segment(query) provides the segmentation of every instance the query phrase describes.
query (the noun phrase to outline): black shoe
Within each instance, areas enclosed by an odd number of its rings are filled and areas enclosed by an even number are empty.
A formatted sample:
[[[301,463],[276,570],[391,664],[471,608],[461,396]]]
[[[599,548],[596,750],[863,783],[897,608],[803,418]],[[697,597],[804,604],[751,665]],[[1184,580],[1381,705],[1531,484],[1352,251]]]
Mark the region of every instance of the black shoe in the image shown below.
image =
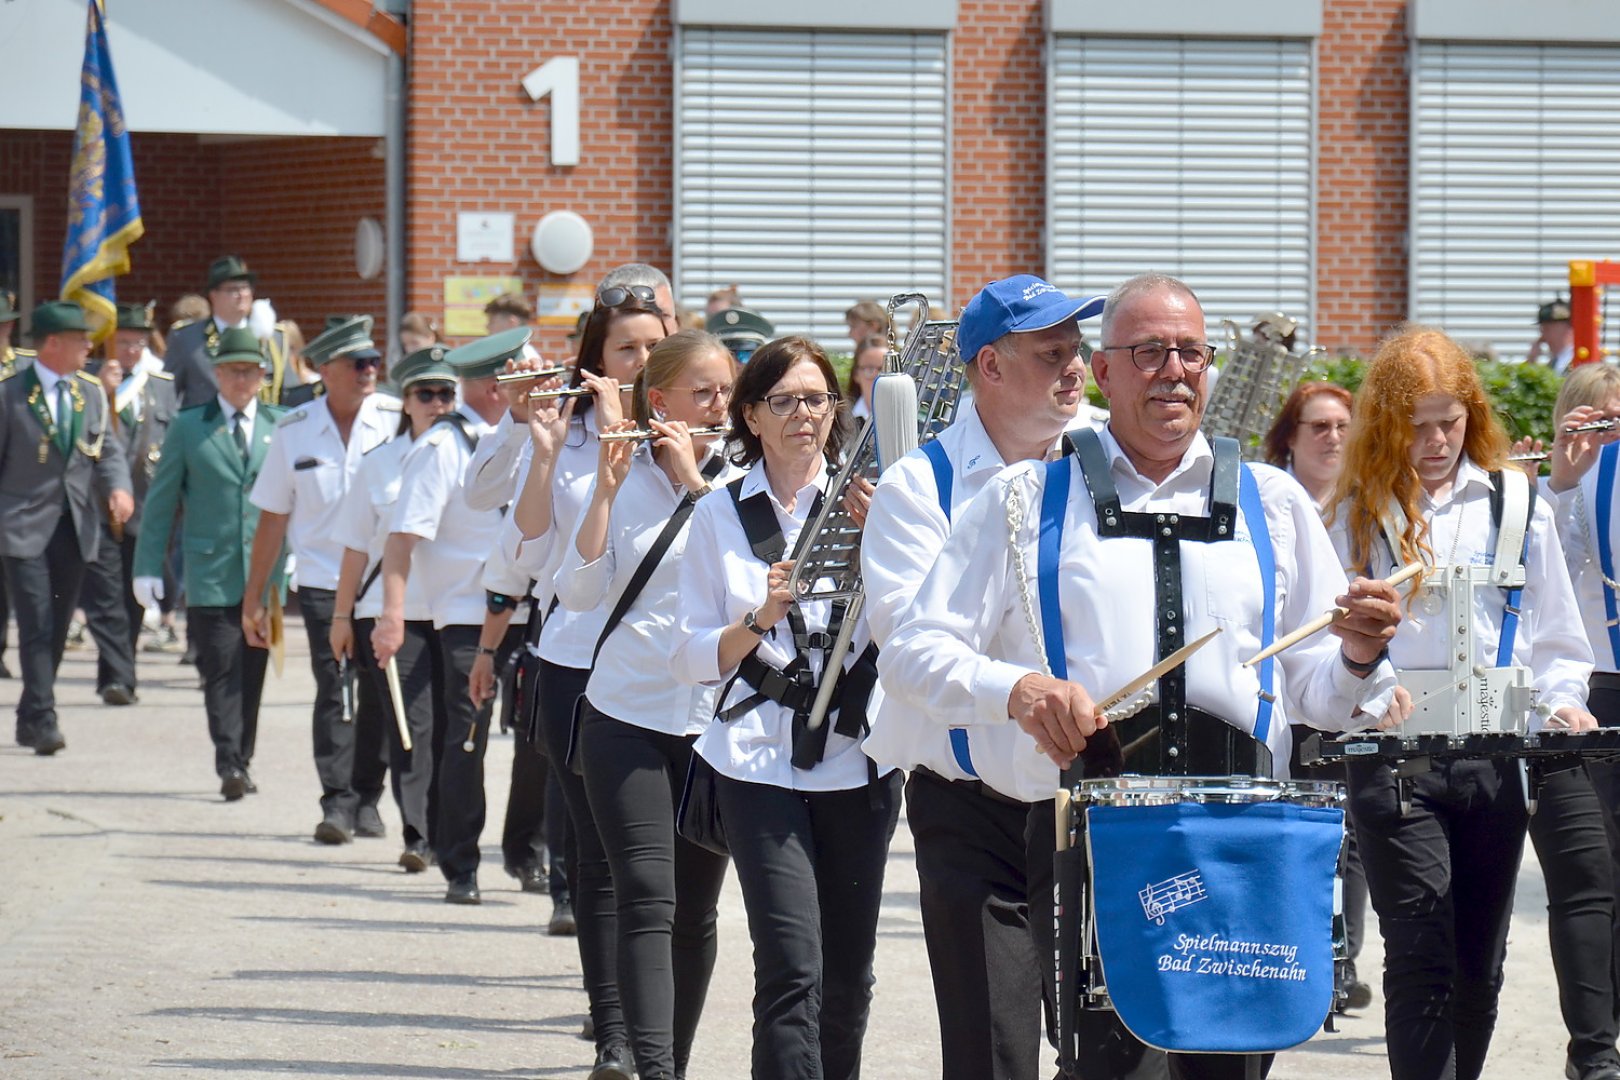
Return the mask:
[[[481,904],[481,897],[474,874],[466,874],[451,880],[448,885],[444,901],[451,904],[472,905]]]
[[[125,706],[135,704],[139,699],[134,689],[119,683],[112,683],[101,689],[100,696],[105,704],[117,706]]]
[[[615,1042],[599,1048],[594,1067],[587,1080],[634,1080],[633,1062],[628,1046],[622,1042]]]
[[[65,748],[65,740],[56,722],[52,720],[45,724],[26,728],[19,728],[17,732],[17,741],[20,746],[32,748],[38,756],[50,756]]]
[[[1620,1062],[1614,1055],[1603,1055],[1583,1062],[1577,1062],[1572,1059],[1566,1061],[1565,1077],[1569,1080],[1620,1080]]]
[[[595,1037],[595,1029],[593,1019],[587,1014],[583,1020],[582,1027],[579,1038],[584,1041],[589,1041],[594,1043]]]
[[[1371,987],[1365,982],[1356,981],[1350,983],[1346,990],[1344,1008],[1359,1010],[1368,1008],[1372,1003],[1373,997]]]
[[[357,838],[382,838],[386,836],[386,827],[376,806],[372,805],[362,805],[358,810],[354,833]]]
[[[522,892],[544,895],[549,893],[549,880],[544,870],[536,864],[525,864],[517,866],[507,865],[506,873],[518,881]]]
[[[432,862],[432,854],[425,840],[417,840],[408,845],[398,858],[398,865],[408,873],[419,873],[425,871]]]
[[[554,900],[553,911],[547,926],[547,932],[549,936],[574,936],[577,932],[577,925],[570,901],[566,899]]]
[[[240,800],[247,792],[248,779],[246,773],[238,768],[228,768],[221,777],[221,794],[227,802]]]
[[[196,652],[193,646],[188,643],[184,652],[180,658],[179,664],[196,666]]]
[[[324,844],[339,845],[350,842],[353,837],[353,829],[348,817],[336,811],[328,811],[322,821],[315,828],[313,836],[316,841]]]

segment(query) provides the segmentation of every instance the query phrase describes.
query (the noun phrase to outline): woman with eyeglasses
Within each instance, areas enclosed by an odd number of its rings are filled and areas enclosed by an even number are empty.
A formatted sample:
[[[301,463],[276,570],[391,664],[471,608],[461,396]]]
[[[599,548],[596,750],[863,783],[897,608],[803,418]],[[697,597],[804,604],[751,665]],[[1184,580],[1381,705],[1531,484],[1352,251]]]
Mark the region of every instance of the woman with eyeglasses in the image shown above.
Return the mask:
[[[876,379],[883,371],[888,352],[888,341],[884,336],[870,336],[863,339],[856,348],[848,379],[847,392],[851,418],[871,418],[871,396]]]
[[[537,647],[540,660],[537,697],[540,731],[563,792],[575,833],[573,897],[581,962],[596,1045],[596,1063],[591,1080],[629,1080],[633,1067],[616,981],[616,905],[609,865],[576,758],[579,705],[588,684],[595,645],[609,612],[604,607],[580,612],[558,606],[552,592],[553,580],[584,507],[599,461],[597,434],[616,425],[626,414],[628,394],[654,346],[666,337],[663,311],[648,297],[649,287],[604,288],[584,328],[578,361],[568,388],[590,390],[589,396],[535,399],[529,413],[531,457],[509,520],[521,538],[514,563],[537,580],[535,601],[552,608],[544,620]]]
[[[447,349],[434,345],[409,355],[398,364],[394,376],[402,395],[401,418],[394,438],[368,452],[362,459],[337,523],[336,539],[344,545],[329,637],[333,656],[347,659],[350,672],[367,672],[379,701],[391,702],[387,681],[371,650],[371,633],[383,607],[383,589],[379,574],[391,510],[399,495],[404,459],[418,438],[455,407],[457,375],[444,359]],[[433,861],[434,807],[438,767],[448,721],[444,703],[445,679],[423,574],[407,578],[404,606],[404,641],[395,658],[413,749],[404,749],[397,722],[386,723],[393,793],[402,817],[404,849],[397,862],[407,873],[422,873]]]
[[[730,408],[735,464],[748,468],[747,476],[697,503],[680,569],[671,668],[680,682],[717,689],[717,713],[695,746],[707,770],[694,771],[694,785],[708,776],[742,889],[754,951],[755,975],[752,1074],[758,1079],[858,1077],[873,980],[872,963],[887,851],[899,811],[900,773],[879,771],[861,749],[868,700],[876,674],[865,620],[838,603],[793,600],[787,558],[822,500],[850,428],[838,400],[836,376],[820,346],[802,337],[787,337],[761,347],[742,371]],[[858,619],[826,718],[812,731],[810,708],[845,617]]]
[[[691,432],[724,425],[737,367],[723,343],[703,331],[685,330],[661,341],[652,350],[632,392],[635,418],[610,426],[607,432],[652,431],[656,439],[600,442],[597,472],[555,581],[562,607],[580,613],[606,610],[581,711],[578,740],[585,787],[612,872],[618,924],[617,982],[640,1080],[670,1080],[685,1074],[716,954],[716,905],[728,861],[676,835],[675,816],[697,736],[713,713],[713,691],[673,683],[668,674],[679,564],[695,502],[742,472],[724,460],[724,438]]]
[[[1320,511],[1326,505],[1343,464],[1343,447],[1351,421],[1352,395],[1343,388],[1327,382],[1307,381],[1296,387],[1284,404],[1264,440],[1264,459],[1270,464],[1290,472],[1308,492]]]

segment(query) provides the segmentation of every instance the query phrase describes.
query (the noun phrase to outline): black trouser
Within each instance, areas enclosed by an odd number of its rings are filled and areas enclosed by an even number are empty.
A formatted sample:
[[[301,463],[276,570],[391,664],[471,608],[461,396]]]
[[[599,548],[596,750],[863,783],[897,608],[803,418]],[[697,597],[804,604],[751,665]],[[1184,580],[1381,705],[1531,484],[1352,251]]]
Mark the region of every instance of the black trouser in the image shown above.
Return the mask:
[[[670,1080],[685,1073],[717,954],[716,910],[728,860],[679,837],[675,830],[677,812],[696,738],[648,730],[602,714],[586,705],[579,738],[585,785],[611,868],[617,907],[617,982],[640,1080]]]
[[[9,597],[5,583],[5,574],[0,571],[0,662],[3,662],[4,653],[7,647],[9,639],[9,623],[11,612]]]
[[[187,607],[189,636],[197,655],[196,665],[202,679],[210,735],[215,745],[216,772],[223,776],[228,768],[248,768],[254,753],[259,710],[269,651],[248,647],[241,626],[242,604],[225,607]]]
[[[538,691],[544,742],[553,767],[552,779],[560,782],[575,835],[569,868],[584,984],[598,1048],[627,1040],[617,983],[617,918],[612,876],[582,776],[573,772],[567,761],[576,712],[589,678],[589,672],[541,661]]]
[[[872,967],[887,852],[900,810],[902,775],[895,771],[876,783],[844,791],[804,792],[719,777],[717,791],[720,813],[744,899],[754,954],[755,974],[752,1073],[755,1080],[844,1079],[858,1078],[874,980]]]
[[[543,740],[530,740],[527,716],[531,711],[526,700],[524,711],[514,721],[514,752],[506,817],[503,828],[502,847],[506,867],[513,870],[543,861],[548,874],[550,896],[557,901],[569,901],[568,869],[572,844],[572,828],[561,782],[556,779]],[[532,698],[537,692],[538,659],[533,657],[535,671],[527,685],[526,696]]]
[[[1041,961],[1030,933],[1024,838],[1028,805],[988,794],[978,781],[953,782],[922,768],[913,771],[905,787],[907,818],[914,840],[922,919],[940,1025],[943,1080],[1034,1080],[1040,1071],[1042,1002]]]
[[[1365,941],[1365,922],[1368,894],[1365,872],[1361,862],[1353,821],[1347,816],[1345,822],[1345,839],[1338,872],[1342,887],[1342,900],[1349,973],[1352,981],[1361,981],[1355,965]],[[1300,763],[1300,749],[1307,738],[1315,732],[1306,725],[1294,725],[1291,730],[1294,748],[1290,773],[1295,779],[1347,783],[1346,765],[1339,763],[1305,766]]]
[[[404,749],[383,669],[377,665],[370,641],[375,619],[359,619],[354,622],[355,655],[352,662],[365,672],[355,687],[368,686],[370,694],[384,703],[383,727],[388,747],[392,792],[401,815],[403,839],[406,845],[431,839],[429,802],[434,774],[436,726],[441,733],[445,725],[434,721],[443,714],[442,663],[430,623],[407,623],[405,638],[395,657],[407,727],[413,745],[411,750]]]
[[[69,623],[79,595],[85,568],[69,509],[64,505],[55,531],[42,553],[31,557],[0,557],[18,627],[19,670],[24,684],[16,709],[18,738],[57,723],[53,683],[64,652]]]
[[[474,707],[468,693],[470,675],[478,654],[480,627],[475,625],[447,625],[438,630],[444,677],[444,699],[447,724],[442,746],[437,748],[437,796],[433,845],[440,869],[448,881],[476,873],[480,860],[479,841],[486,817],[483,765],[492,713],[490,702]]]
[[[1079,1063],[1077,1070],[1070,1075],[1081,1080],[1128,1080],[1140,1076],[1160,1076],[1166,1067],[1173,1080],[1246,1080],[1249,1055],[1165,1053],[1142,1045],[1123,1025],[1114,1011],[1075,1009]],[[1041,975],[1047,996],[1060,1011],[1055,985],[1055,923],[1053,858],[1056,846],[1056,820],[1053,800],[1030,804],[1025,832],[1030,926],[1038,957],[1042,957]],[[1260,1055],[1262,1076],[1268,1076],[1276,1055]],[[1070,986],[1079,973],[1066,972]]]
[[[384,719],[385,694],[380,700],[370,680],[357,679],[352,721],[343,720],[340,668],[328,642],[336,595],[332,590],[304,587],[298,589],[298,600],[308,640],[311,666],[316,682],[312,713],[312,738],[315,765],[323,790],[320,802],[324,813],[342,816],[352,825],[359,806],[375,806],[381,797],[386,768]]]
[[[1410,780],[1411,810],[1402,814],[1393,769],[1373,762],[1350,766],[1350,802],[1373,906],[1378,915],[1385,949],[1386,1042],[1393,1080],[1470,1080],[1480,1077],[1495,1024],[1509,921],[1526,828],[1526,813],[1516,761],[1458,761],[1441,763]]]
[[[136,687],[135,639],[139,629],[140,609],[133,599],[130,572],[134,541],[132,537],[116,538],[109,525],[103,524],[97,557],[87,565],[81,587],[80,604],[85,613],[86,627],[97,647],[97,690],[103,690],[115,683],[132,689]],[[135,609],[133,634],[130,611],[132,605]]]
[[[1568,768],[1544,774],[1536,810],[1527,828],[1543,870],[1548,898],[1549,936],[1563,1019],[1570,1038],[1567,1050],[1572,1061],[1586,1063],[1606,1057],[1615,1061],[1617,1033],[1613,953],[1615,917],[1614,866],[1610,852],[1602,805],[1586,770],[1576,761]]]
[[[1620,763],[1603,761],[1588,763],[1587,770],[1602,806],[1604,823],[1610,854],[1609,863],[1618,906],[1620,903]],[[1620,727],[1620,674],[1599,671],[1592,674],[1588,707],[1603,727]],[[1616,991],[1615,1013],[1620,1019],[1620,910],[1617,910],[1611,954],[1611,982]]]

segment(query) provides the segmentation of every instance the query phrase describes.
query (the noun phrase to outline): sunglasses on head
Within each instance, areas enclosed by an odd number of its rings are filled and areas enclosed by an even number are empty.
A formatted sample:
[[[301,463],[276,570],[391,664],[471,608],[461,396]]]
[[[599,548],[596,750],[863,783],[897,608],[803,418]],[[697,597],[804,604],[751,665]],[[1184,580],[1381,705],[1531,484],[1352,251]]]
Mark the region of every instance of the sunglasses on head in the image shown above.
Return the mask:
[[[418,386],[413,389],[417,401],[423,404],[431,404],[435,402],[449,403],[455,400],[456,392],[454,388],[446,386],[440,387]]]
[[[642,285],[633,285],[629,286],[613,286],[602,289],[597,295],[597,301],[599,305],[611,308],[620,306],[633,298],[649,305],[656,305],[656,295],[653,288]]]

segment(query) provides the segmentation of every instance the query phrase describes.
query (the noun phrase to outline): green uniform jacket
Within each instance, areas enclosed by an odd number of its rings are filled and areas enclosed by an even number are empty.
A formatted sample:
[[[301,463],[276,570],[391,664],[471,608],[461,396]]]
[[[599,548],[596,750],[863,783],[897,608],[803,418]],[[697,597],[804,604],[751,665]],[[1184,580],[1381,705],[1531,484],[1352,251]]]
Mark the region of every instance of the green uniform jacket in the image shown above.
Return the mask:
[[[173,521],[184,508],[181,536],[187,606],[228,607],[242,602],[259,511],[250,501],[251,490],[267,453],[276,423],[286,410],[258,403],[253,425],[248,462],[244,463],[217,400],[178,412],[169,427],[143,509],[143,525],[137,541],[132,577],[161,577]],[[285,548],[271,576],[272,587],[280,588],[284,570]]]

